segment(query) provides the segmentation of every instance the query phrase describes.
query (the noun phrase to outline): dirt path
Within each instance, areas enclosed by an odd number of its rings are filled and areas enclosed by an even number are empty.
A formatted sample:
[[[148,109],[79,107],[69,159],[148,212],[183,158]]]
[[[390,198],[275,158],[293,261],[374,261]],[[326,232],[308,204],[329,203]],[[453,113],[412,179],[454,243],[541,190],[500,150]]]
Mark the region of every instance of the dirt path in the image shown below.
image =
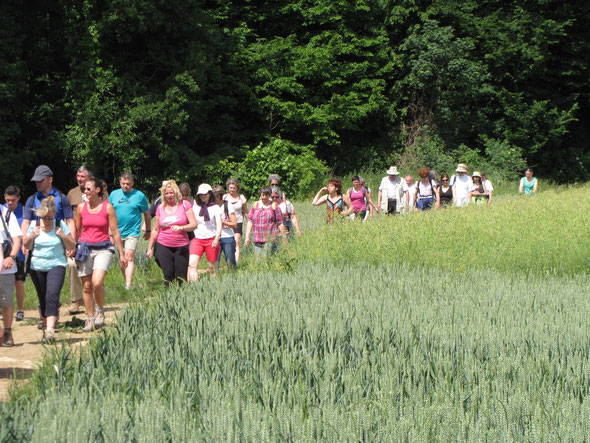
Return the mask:
[[[14,383],[23,383],[30,377],[37,364],[41,361],[46,351],[41,342],[43,331],[37,328],[38,314],[37,310],[25,311],[25,319],[22,323],[14,321],[12,327],[15,347],[0,347],[0,401],[7,401],[9,397],[9,388]],[[56,334],[57,343],[59,347],[62,341],[75,347],[84,345],[89,337],[96,333],[88,333],[60,330]],[[105,305],[105,315],[107,326],[114,322],[123,305],[119,304]],[[74,316],[68,314],[67,307],[62,307],[60,311],[60,325],[70,321]],[[79,319],[85,319],[86,315],[82,312],[74,315]]]

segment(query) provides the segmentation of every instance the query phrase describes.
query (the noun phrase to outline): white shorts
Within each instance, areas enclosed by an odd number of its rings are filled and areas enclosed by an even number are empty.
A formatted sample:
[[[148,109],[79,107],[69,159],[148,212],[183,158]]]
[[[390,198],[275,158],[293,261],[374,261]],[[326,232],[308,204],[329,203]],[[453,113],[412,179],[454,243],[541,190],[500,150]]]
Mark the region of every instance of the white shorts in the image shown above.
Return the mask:
[[[92,274],[93,270],[97,269],[101,269],[107,272],[113,260],[114,254],[114,250],[105,248],[103,249],[90,249],[88,259],[84,262],[77,261],[78,273],[78,277],[84,277]]]
[[[135,251],[139,242],[139,237],[137,236],[131,236],[133,237],[122,238],[123,249],[126,250],[131,250]]]

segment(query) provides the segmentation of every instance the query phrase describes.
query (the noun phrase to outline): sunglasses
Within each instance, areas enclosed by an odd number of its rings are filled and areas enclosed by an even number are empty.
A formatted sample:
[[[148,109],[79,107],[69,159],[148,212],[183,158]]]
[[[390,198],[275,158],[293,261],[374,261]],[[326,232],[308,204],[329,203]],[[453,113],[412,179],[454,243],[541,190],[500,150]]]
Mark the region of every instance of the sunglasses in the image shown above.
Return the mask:
[[[279,196],[275,195],[271,196],[272,199],[279,199]]]
[[[444,182],[448,181],[448,179],[442,179],[443,183]]]
[[[53,220],[54,218],[54,216],[43,216],[45,217],[40,217],[44,220]]]

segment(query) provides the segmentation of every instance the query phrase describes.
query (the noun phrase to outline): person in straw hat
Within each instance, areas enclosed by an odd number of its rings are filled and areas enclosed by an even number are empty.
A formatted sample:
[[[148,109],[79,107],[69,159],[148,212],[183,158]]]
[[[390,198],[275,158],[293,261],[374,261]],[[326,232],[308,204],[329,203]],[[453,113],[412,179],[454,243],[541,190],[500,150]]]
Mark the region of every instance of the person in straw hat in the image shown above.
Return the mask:
[[[467,173],[469,168],[464,164],[458,164],[456,171],[458,173],[451,178],[451,187],[453,191],[453,203],[458,207],[467,206],[471,200],[474,187],[471,177]]]
[[[379,189],[377,207],[385,213],[394,215],[402,210],[402,198],[407,189],[406,181],[400,179],[398,170],[395,166],[391,166],[387,171],[387,176],[382,179]]]

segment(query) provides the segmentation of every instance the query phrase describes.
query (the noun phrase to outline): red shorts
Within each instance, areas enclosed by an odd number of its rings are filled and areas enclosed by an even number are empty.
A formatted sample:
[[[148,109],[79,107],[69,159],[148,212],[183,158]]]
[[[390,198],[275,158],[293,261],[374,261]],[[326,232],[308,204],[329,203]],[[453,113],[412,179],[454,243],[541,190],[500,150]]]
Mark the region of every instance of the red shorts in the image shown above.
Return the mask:
[[[211,245],[214,239],[214,237],[207,239],[200,239],[194,238],[190,243],[189,255],[196,255],[200,258],[206,252],[207,261],[212,262],[216,262],[220,251],[219,241],[217,247],[213,248]]]

